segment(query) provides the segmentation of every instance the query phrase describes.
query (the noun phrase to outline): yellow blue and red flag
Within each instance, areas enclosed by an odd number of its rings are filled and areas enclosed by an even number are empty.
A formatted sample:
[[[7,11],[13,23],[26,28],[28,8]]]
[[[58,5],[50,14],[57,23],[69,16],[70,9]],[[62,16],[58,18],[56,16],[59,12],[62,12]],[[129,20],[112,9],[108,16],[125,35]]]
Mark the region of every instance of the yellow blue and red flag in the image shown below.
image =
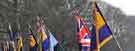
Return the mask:
[[[112,33],[104,18],[97,4],[95,3],[97,2],[94,3],[95,7],[93,11],[94,19],[94,23],[92,32],[92,36],[91,49],[94,50],[99,51],[101,47],[105,44],[110,40],[112,39]]]

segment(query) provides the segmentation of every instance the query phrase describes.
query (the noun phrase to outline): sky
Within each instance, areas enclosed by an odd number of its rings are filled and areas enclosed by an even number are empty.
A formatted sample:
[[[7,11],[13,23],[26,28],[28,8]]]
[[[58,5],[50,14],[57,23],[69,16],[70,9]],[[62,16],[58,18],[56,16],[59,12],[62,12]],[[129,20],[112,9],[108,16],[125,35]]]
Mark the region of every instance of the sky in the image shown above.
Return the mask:
[[[122,9],[122,11],[126,13],[128,15],[135,15],[135,0],[101,0],[104,1],[118,8]]]

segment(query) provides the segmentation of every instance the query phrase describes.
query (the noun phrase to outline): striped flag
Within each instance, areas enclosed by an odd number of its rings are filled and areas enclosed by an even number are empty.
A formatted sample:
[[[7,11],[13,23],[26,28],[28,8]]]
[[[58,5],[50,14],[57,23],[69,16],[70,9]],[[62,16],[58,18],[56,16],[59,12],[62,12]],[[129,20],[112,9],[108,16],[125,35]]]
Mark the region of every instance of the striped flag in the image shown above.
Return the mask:
[[[80,43],[82,47],[82,51],[89,51],[90,49],[91,44],[90,46],[91,43],[91,40],[90,35],[91,35],[88,29],[84,23],[81,17],[82,16],[76,16],[77,22],[77,30],[79,43]]]

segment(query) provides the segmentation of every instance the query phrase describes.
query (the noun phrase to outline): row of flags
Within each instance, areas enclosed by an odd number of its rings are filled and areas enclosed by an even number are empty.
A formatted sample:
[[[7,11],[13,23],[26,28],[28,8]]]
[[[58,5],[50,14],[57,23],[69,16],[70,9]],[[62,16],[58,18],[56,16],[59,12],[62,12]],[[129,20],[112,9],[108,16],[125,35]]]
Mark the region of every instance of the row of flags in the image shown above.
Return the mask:
[[[27,51],[54,51],[54,47],[58,44],[58,42],[49,30],[46,29],[44,24],[42,23],[44,23],[41,19],[37,21],[36,28],[36,33],[32,32],[34,31],[32,30],[31,25],[28,25],[29,29],[28,27],[28,33],[27,36],[28,34],[27,40],[28,38],[28,46],[29,46]],[[9,43],[13,45],[10,45],[9,50],[10,51],[25,51],[25,49],[23,49],[25,43],[23,43],[23,39],[22,34],[19,28],[18,31],[13,31],[11,26],[9,23],[9,30],[10,42],[12,43]],[[37,36],[34,35],[36,34]]]
[[[107,42],[113,38],[112,33],[110,29],[103,16],[101,12],[99,7],[98,6],[96,2],[93,2],[93,15],[94,19],[93,17],[94,21],[91,32],[89,31],[87,26],[88,25],[84,24],[84,22],[81,16],[79,15],[75,15],[77,22],[77,33],[78,41],[80,45],[81,49],[80,51],[100,51],[101,47],[103,47]]]
[[[83,20],[83,19],[79,14],[75,14],[77,15],[75,16],[77,21],[77,32],[78,42],[81,48],[81,50],[79,51],[100,51],[101,47],[103,47],[107,42],[113,38],[112,33],[102,14],[99,7],[98,6],[96,2],[94,2],[93,6],[93,10],[94,24],[93,24],[91,32],[89,30],[87,26]],[[54,47],[58,44],[58,42],[49,30],[48,31],[44,24],[44,21],[42,19],[38,18],[37,17],[36,29],[36,33],[33,32],[33,31],[30,25],[28,25],[29,29],[28,27],[28,33],[29,47],[27,51],[54,51]],[[9,31],[10,41],[12,45],[10,45],[11,47],[9,51],[24,51],[23,47],[24,47],[23,39],[22,34],[20,30],[20,29],[16,32],[12,31],[11,25],[9,23]],[[17,36],[17,40],[15,39],[15,35],[13,34],[18,34]],[[75,11],[78,12],[80,11]],[[36,34],[36,37],[35,35]]]

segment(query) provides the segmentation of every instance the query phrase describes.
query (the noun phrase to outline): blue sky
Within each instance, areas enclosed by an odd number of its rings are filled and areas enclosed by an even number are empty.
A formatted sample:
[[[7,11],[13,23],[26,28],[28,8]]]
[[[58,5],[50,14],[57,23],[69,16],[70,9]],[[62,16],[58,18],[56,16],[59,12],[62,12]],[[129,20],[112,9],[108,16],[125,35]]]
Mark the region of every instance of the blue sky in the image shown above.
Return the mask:
[[[104,1],[114,6],[122,9],[122,11],[129,15],[135,15],[135,0],[101,0]]]

